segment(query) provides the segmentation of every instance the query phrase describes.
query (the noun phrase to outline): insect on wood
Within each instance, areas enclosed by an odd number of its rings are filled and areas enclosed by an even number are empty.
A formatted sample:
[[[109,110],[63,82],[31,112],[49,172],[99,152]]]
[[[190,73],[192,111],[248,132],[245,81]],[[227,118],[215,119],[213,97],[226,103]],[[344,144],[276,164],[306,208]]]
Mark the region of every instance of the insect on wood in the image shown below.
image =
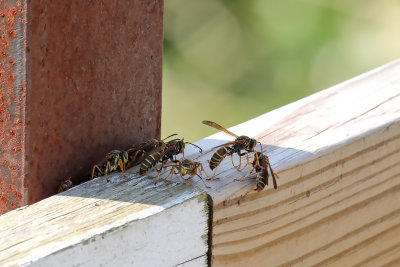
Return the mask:
[[[204,120],[202,123],[209,126],[224,132],[229,135],[236,138],[236,141],[226,143],[219,146],[220,148],[214,153],[209,162],[210,168],[212,170],[216,169],[226,156],[229,155],[231,156],[232,164],[234,167],[240,170],[241,168],[241,157],[246,155],[247,159],[247,163],[245,164],[243,168],[249,164],[249,159],[248,152],[255,152],[254,148],[258,142],[256,140],[244,135],[240,136],[235,134],[218,124],[212,121]],[[233,161],[233,156],[236,152],[239,157],[240,161],[238,166],[235,165]],[[242,150],[246,151],[242,153]],[[262,150],[261,143],[260,145]],[[254,155],[257,157],[257,154]]]
[[[205,182],[203,175],[204,173],[205,177],[209,178],[209,176],[204,169],[203,164],[199,162],[192,161],[188,159],[183,159],[181,160],[174,160],[171,162],[175,163],[171,168],[170,172],[166,178],[167,178],[171,175],[176,174],[180,174],[181,178],[185,180],[185,183],[189,182],[192,178],[196,175],[201,178],[202,181],[206,188],[210,188]],[[190,175],[190,177],[188,178],[184,178],[185,175]],[[174,171],[177,170],[177,172]],[[169,166],[165,167],[166,168]]]
[[[199,148],[200,154],[202,151],[202,149],[196,145],[189,142],[184,142],[184,138],[180,139],[175,139],[171,140],[159,147],[154,151],[144,158],[143,162],[141,164],[139,172],[142,175],[146,174],[149,170],[155,167],[158,162],[161,162],[161,166],[158,171],[158,175],[155,183],[159,181],[160,174],[165,164],[169,161],[176,160],[176,156],[180,154],[184,155],[185,144],[190,144]]]
[[[256,192],[260,192],[268,185],[269,173],[271,174],[273,183],[274,189],[277,189],[277,184],[276,179],[279,178],[279,177],[272,168],[270,164],[268,156],[260,152],[256,152],[253,161],[251,165],[252,165],[250,172],[246,175],[239,179],[235,179],[235,181],[242,181],[249,176],[255,172],[256,174],[256,188],[249,191],[244,194],[243,197],[244,198],[250,193],[256,191]]]

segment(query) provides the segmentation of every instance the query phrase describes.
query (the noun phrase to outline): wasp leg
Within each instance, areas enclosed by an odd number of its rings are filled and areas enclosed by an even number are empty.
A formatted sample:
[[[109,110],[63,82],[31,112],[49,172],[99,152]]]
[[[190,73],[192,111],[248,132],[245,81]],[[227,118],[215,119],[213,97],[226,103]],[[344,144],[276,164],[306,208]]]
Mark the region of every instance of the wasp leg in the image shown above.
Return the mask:
[[[202,164],[201,164],[197,167],[196,168],[193,173],[190,177],[186,179],[184,177],[185,181],[185,185],[186,184],[196,175],[200,177],[203,182],[203,184],[204,184],[206,188],[210,188],[205,182],[205,181],[201,173],[201,169],[199,169],[200,165],[202,168]],[[197,174],[197,170],[199,170],[199,174]],[[182,177],[183,179],[183,176]]]
[[[240,153],[239,158],[239,165],[237,169],[240,171],[241,170],[242,156]]]
[[[91,179],[95,178],[94,177],[94,173],[96,169],[102,174],[102,172],[100,168],[99,169],[98,165],[94,165],[92,169]]]
[[[161,171],[160,173],[159,171],[156,179],[154,183],[155,184],[157,184],[160,178]]]
[[[239,155],[239,164],[237,167],[234,163],[233,158],[233,154],[231,154],[231,157],[232,165],[239,171],[243,170],[249,163],[248,153],[246,152],[245,152],[241,154],[237,154]],[[242,167],[244,168],[241,168],[242,160],[242,156],[244,156],[245,154],[247,158],[247,163]]]
[[[123,173],[123,177],[126,178],[127,178],[125,174],[126,168],[125,170],[125,166],[121,158],[120,160],[119,158],[118,162],[118,166],[119,166],[122,173]]]
[[[252,165],[254,164],[248,163],[249,170],[251,171],[256,167]],[[254,155],[254,157],[250,157],[250,155],[247,160],[249,161],[247,162],[249,162],[253,161],[253,163],[255,159],[256,159]],[[257,160],[256,162],[258,162]]]
[[[172,174],[179,176],[177,175],[181,175],[179,171],[177,171]],[[172,181],[172,175],[171,178],[169,181],[173,182]],[[183,178],[182,175],[181,177]],[[178,183],[180,183],[179,181]]]
[[[196,175],[200,177],[203,182],[204,186],[207,188],[211,188],[211,187],[207,185],[203,177],[201,176],[203,175],[200,175],[196,173],[189,178],[190,179],[192,179],[193,176]]]
[[[219,180],[219,178],[214,178],[216,174],[217,168],[217,166],[214,170],[214,172],[212,176],[208,176],[210,177],[205,179],[208,181],[213,180]]]
[[[234,164],[233,158],[233,154],[229,155],[231,156],[231,159],[233,167],[234,167],[239,170],[240,170],[240,164],[239,162],[239,167]]]
[[[240,171],[241,171],[242,156],[244,154],[239,154],[239,165],[237,169]]]
[[[157,169],[155,165],[154,168],[158,173],[157,180],[156,178],[155,184],[159,182],[158,181],[160,177],[162,171],[164,167],[164,162],[163,162],[160,167],[160,169]]]
[[[174,173],[175,166],[172,166],[172,167],[169,173],[165,178],[165,180],[168,180],[168,176],[169,178],[171,175],[171,179],[169,181],[173,180],[172,179],[172,177]]]
[[[185,180],[184,184],[187,184],[196,174],[196,172],[195,172],[188,178],[184,178],[181,173],[181,177]]]
[[[245,170],[243,169],[247,167],[245,166],[249,166],[251,165],[250,162],[249,153],[247,152],[243,153],[246,155],[246,163],[241,170]],[[248,167],[250,168],[252,167]]]
[[[200,166],[199,172],[205,172],[203,173],[207,176],[205,177],[210,177],[205,170],[202,163],[200,163],[199,168]]]
[[[175,173],[175,169],[177,168],[176,165],[173,165],[171,169],[169,174],[167,175],[165,179],[166,181],[170,181],[171,183],[173,175],[178,173]],[[168,180],[168,177],[171,176],[171,179]]]
[[[202,175],[202,173],[203,171],[207,178],[208,177],[209,177],[207,173],[206,173],[202,164],[200,163],[199,167],[200,167],[199,171],[199,175],[198,176],[202,179],[203,183],[206,188],[210,188],[206,183]]]
[[[164,167],[164,166],[166,162],[167,161],[162,161],[161,166],[159,170],[157,170],[158,174],[155,182],[153,183],[156,184],[157,184],[160,178],[161,172]]]
[[[253,173],[254,169],[253,167],[253,170],[251,172],[244,176],[240,178],[236,179],[233,180],[235,181],[243,181],[244,180]]]
[[[158,173],[157,177],[154,183],[155,184],[157,184],[160,178],[162,167],[163,169],[163,165],[160,169],[160,170],[157,171]]]
[[[256,168],[257,164],[255,167],[254,165],[252,169],[250,169],[250,172],[246,175],[240,178],[236,179],[233,180],[236,181],[242,181],[252,174]]]
[[[244,194],[241,198],[242,199],[244,199],[248,194],[253,192],[256,191],[257,193],[257,189],[252,189],[250,190]]]
[[[108,160],[106,167],[105,174],[107,182],[110,182],[110,180],[109,180],[107,175],[108,173],[108,171],[111,165],[109,161]]]

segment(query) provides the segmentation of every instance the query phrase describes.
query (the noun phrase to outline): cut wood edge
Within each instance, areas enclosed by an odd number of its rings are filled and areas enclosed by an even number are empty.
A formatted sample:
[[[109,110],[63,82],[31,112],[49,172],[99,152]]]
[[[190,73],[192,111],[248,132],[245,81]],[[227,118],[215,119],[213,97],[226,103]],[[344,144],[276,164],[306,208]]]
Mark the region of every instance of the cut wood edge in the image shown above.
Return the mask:
[[[104,177],[100,177],[62,193],[39,202],[10,212],[0,216],[0,263],[5,266],[14,265],[46,266],[59,264],[63,262],[69,265],[90,263],[96,265],[118,263],[123,266],[128,263],[138,267],[144,264],[177,265],[193,261],[205,263],[198,266],[207,266],[209,229],[209,197],[205,192],[193,186],[173,183],[161,182],[155,186],[153,177],[139,177],[129,170],[126,179],[119,173],[110,175],[111,183],[107,183]]]

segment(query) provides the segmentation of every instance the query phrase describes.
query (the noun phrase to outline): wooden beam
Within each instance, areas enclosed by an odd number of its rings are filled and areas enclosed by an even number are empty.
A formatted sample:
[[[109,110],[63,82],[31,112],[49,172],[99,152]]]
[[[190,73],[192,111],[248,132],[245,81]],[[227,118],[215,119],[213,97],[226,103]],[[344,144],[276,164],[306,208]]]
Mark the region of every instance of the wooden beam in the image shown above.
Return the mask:
[[[71,264],[107,264],[157,265],[168,266],[179,265],[206,266],[209,241],[212,266],[319,265],[373,265],[394,264],[400,261],[398,237],[400,233],[400,129],[400,59],[375,70],[229,129],[234,133],[254,137],[263,144],[263,149],[268,155],[273,167],[280,177],[277,190],[267,188],[261,192],[242,197],[248,191],[255,187],[255,178],[250,176],[243,182],[233,181],[248,173],[248,169],[240,172],[233,168],[230,159],[225,159],[217,169],[217,181],[209,181],[210,189],[205,189],[201,181],[195,179],[188,185],[161,182],[157,187],[153,184],[155,173],[151,171],[147,177],[137,177],[137,169],[129,170],[125,179],[120,173],[110,175],[111,183],[106,183],[104,178],[99,178],[40,202],[8,213],[0,217],[0,265],[21,264],[44,265],[67,261]],[[218,133],[196,143],[204,149],[203,155],[195,148],[187,147],[184,156],[202,162],[206,167],[217,146],[233,139],[223,133]],[[209,218],[213,228],[207,229]]]
[[[0,266],[29,264],[33,266],[57,266],[64,262],[67,266],[85,265],[98,266],[102,265],[125,266],[173,266],[181,264],[207,266],[208,238],[208,199],[206,194],[193,186],[164,182],[154,185],[154,177],[138,177],[131,169],[126,178],[119,175],[111,175],[111,183],[106,183],[104,176],[34,204],[7,213],[0,217]]]
[[[279,173],[278,190],[269,188],[259,193],[250,194],[243,200],[244,193],[255,187],[255,179],[250,177],[244,182],[234,182],[249,171],[240,172],[233,168],[230,159],[225,159],[217,171],[218,180],[208,184],[212,187],[208,192],[213,200],[212,266],[291,265],[319,265],[333,263],[344,265],[364,264],[367,258],[378,263],[400,261],[400,254],[393,252],[399,250],[400,218],[400,122],[400,59],[375,70],[231,128],[232,133],[254,137],[262,143],[275,171]],[[204,163],[212,157],[213,147],[233,139],[224,133],[218,133],[196,143],[207,152],[203,155],[193,157]]]

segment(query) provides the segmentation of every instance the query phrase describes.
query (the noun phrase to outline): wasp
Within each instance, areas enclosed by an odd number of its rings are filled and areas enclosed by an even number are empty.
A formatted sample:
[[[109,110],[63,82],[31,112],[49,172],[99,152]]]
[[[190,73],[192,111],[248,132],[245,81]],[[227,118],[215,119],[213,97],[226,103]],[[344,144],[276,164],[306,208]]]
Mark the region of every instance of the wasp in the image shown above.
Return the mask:
[[[155,139],[151,139],[133,147],[127,150],[128,156],[128,161],[126,166],[126,170],[141,163],[144,159],[147,154],[164,145],[164,140],[173,136],[177,135],[178,134],[173,134],[161,140]]]
[[[142,161],[139,172],[142,176],[143,175],[153,168],[159,162],[161,162],[161,166],[157,173],[161,174],[160,173],[165,164],[169,160],[176,160],[176,155],[180,154],[184,155],[185,144],[190,144],[199,148],[200,154],[202,151],[202,149],[196,145],[189,142],[184,142],[184,138],[180,139],[175,139],[171,140],[159,147],[151,154]],[[158,175],[157,179],[155,183],[157,183],[160,175]]]
[[[195,175],[199,176],[202,180],[206,188],[210,188],[205,182],[203,177],[203,173],[207,178],[209,177],[207,173],[205,171],[202,163],[189,160],[190,159],[184,159],[180,160],[172,160],[176,164],[171,167],[170,173],[166,178],[170,175],[174,174],[178,174],[182,177],[181,178],[185,180],[185,183],[189,182]],[[188,178],[184,178],[185,175],[190,175],[190,177]],[[176,168],[177,172],[174,172]]]
[[[239,179],[235,179],[235,181],[241,181],[243,180],[254,172],[254,170],[257,175],[256,180],[256,188],[249,191],[242,197],[244,198],[249,193],[254,191],[259,192],[263,190],[268,183],[269,173],[271,174],[274,187],[274,189],[277,189],[277,185],[276,178],[280,178],[279,177],[272,168],[270,164],[268,156],[260,152],[256,152],[252,164],[252,168],[249,174]]]
[[[106,177],[107,182],[110,182],[107,176],[108,173],[119,170],[123,172],[125,172],[127,163],[129,158],[127,151],[113,150],[112,151],[108,153],[104,159],[99,163],[94,165],[92,169],[91,178],[92,179],[100,176],[105,175]]]
[[[247,162],[245,166],[249,165],[249,159],[248,152],[255,152],[254,148],[256,147],[257,141],[247,136],[241,135],[243,136],[238,136],[215,122],[204,120],[202,123],[209,126],[224,132],[236,138],[236,141],[226,143],[216,147],[220,147],[212,156],[209,162],[211,170],[216,169],[222,161],[227,155],[231,155],[232,164],[234,167],[240,169],[241,165],[241,157],[245,155],[247,156]],[[235,166],[232,155],[236,153],[239,155],[240,161],[239,166]],[[240,152],[243,150],[247,151],[243,153]]]
[[[59,190],[58,188],[58,193],[64,192],[65,191],[75,186],[72,181],[70,176],[69,178],[65,179],[60,185]]]

